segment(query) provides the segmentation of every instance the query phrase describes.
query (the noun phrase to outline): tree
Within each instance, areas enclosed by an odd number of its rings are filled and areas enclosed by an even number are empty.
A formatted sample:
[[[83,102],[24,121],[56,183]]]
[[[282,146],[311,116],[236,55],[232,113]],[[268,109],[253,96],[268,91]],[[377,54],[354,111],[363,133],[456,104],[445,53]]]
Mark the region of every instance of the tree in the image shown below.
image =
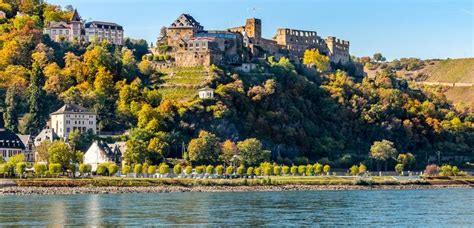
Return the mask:
[[[273,167],[273,174],[279,176],[277,175],[281,175],[281,169],[282,171],[281,167],[276,165],[276,166]]]
[[[4,122],[5,128],[10,130],[14,132],[18,132],[18,117],[20,98],[19,92],[15,85],[10,87],[8,87],[6,94],[5,101],[6,109],[3,115]]]
[[[190,161],[194,164],[213,164],[217,163],[220,150],[219,149],[219,140],[214,134],[204,131],[200,131],[198,138],[192,139],[188,146],[188,154]]]
[[[50,174],[55,175],[59,175],[60,172],[61,174],[62,168],[61,164],[57,163],[50,163],[49,166],[49,170]]]
[[[221,157],[224,162],[228,165],[232,164],[231,163],[232,158],[238,153],[236,144],[233,142],[229,140],[226,140],[225,142],[221,144],[221,150],[222,152]]]
[[[410,153],[405,153],[407,154],[399,154],[397,159],[398,163],[403,164],[404,168],[410,168],[414,165],[415,161],[415,159],[414,155]]]
[[[41,143],[39,146],[35,147],[35,158],[36,162],[48,162],[49,160],[49,154],[48,150],[51,144],[52,143],[48,140],[46,140],[42,142]]]
[[[358,175],[359,173],[359,167],[357,165],[353,165],[350,169],[350,174],[354,176]]]
[[[118,166],[114,163],[110,163],[109,165],[108,163],[107,169],[110,176],[111,176],[115,175],[118,171]]]
[[[304,64],[315,68],[319,72],[324,72],[328,70],[329,68],[329,57],[328,57],[324,55],[320,54],[318,49],[313,49],[309,50],[309,49],[304,52],[303,63]]]
[[[204,173],[205,167],[206,166],[196,166],[195,170],[197,174],[201,174]]]
[[[309,164],[306,166],[306,176],[312,176],[314,172],[313,166]]]
[[[292,166],[290,171],[292,175],[296,175],[298,172],[298,167],[296,166]]]
[[[124,175],[128,175],[130,173],[131,169],[132,168],[128,165],[123,165],[122,168],[121,173]]]
[[[331,167],[330,166],[326,164],[325,166],[324,164],[323,171],[326,175],[329,175],[329,173],[331,169]]]
[[[373,55],[373,59],[378,62],[383,61],[387,60],[385,59],[387,58],[383,57],[381,53],[376,53]]]
[[[300,175],[304,175],[306,172],[306,166],[305,165],[302,165],[298,166],[298,172]]]
[[[162,163],[159,167],[159,173],[163,175],[168,174],[169,172],[169,167],[166,163]]]
[[[249,167],[247,170],[246,174],[248,175],[246,176],[253,176],[254,172],[254,168],[253,167]]]
[[[16,175],[17,175],[21,178],[23,175],[26,169],[26,163],[24,162],[20,162],[18,163],[17,163],[15,167],[15,171]]]
[[[45,123],[45,116],[44,114],[47,109],[44,104],[45,99],[45,93],[43,89],[44,79],[43,72],[38,62],[34,62],[32,67],[30,79],[30,84],[28,89],[29,95],[28,101],[29,107],[29,112],[31,115],[28,132],[33,135],[38,134],[43,127]]]
[[[219,175],[222,175],[224,171],[224,167],[222,165],[218,165],[217,167],[216,165],[215,171],[216,169],[216,173]]]
[[[244,165],[249,166],[254,166],[265,161],[269,160],[270,156],[270,151],[266,150],[263,150],[263,146],[262,144],[258,139],[254,138],[250,138],[240,142],[238,142],[237,147],[239,153],[242,157],[242,158]]]
[[[226,169],[226,174],[228,175],[232,175],[234,172],[234,167],[232,166],[228,166]]]
[[[192,166],[186,166],[185,170],[185,174],[188,175],[192,174],[193,169]]]
[[[381,141],[375,141],[371,147],[370,152],[371,157],[380,162],[385,162],[385,170],[387,170],[387,162],[390,158],[394,158],[397,154],[398,153],[394,146],[393,142],[387,140],[383,140]],[[377,169],[380,170],[380,167],[378,162],[377,165]]]
[[[214,172],[214,166],[210,165],[209,164],[206,168],[206,173],[210,175],[212,175]]]
[[[359,167],[359,174],[365,174],[367,172],[367,168],[364,164],[360,164]]]
[[[156,166],[152,166],[154,165],[150,166],[149,166],[147,170],[147,173],[150,175],[152,175],[156,173]]]
[[[36,175],[42,177],[44,176],[46,171],[47,171],[47,167],[46,164],[39,163],[35,163],[33,169],[34,167],[34,171]]]
[[[400,174],[404,171],[404,165],[399,163],[399,165],[398,163],[395,167],[395,171]]]
[[[142,165],[140,164],[136,164],[134,167],[134,171],[135,175],[138,175],[142,173]]]
[[[73,153],[67,144],[61,141],[55,141],[49,146],[48,151],[49,164],[50,163],[56,163],[61,165],[62,169],[63,172],[67,171],[72,161],[73,155]]]
[[[85,164],[83,163],[79,165],[79,171],[81,175],[83,175],[87,173],[90,173],[92,169],[91,165],[89,164]]]
[[[72,151],[86,151],[88,148],[92,143],[95,137],[92,130],[88,130],[87,132],[83,133],[77,129],[76,129],[69,133],[68,138],[68,143],[70,146]]]
[[[262,172],[262,169],[260,167],[256,167],[254,170],[254,174],[257,176],[261,176]]]
[[[176,175],[180,175],[182,172],[183,171],[181,165],[177,164],[173,167],[173,173]]]
[[[108,167],[107,164],[103,163],[99,164],[98,165],[96,171],[97,175],[101,175],[103,176],[107,175],[108,171]]]
[[[317,163],[314,165],[314,170],[315,174],[319,174],[318,175],[322,174],[323,170],[323,166],[321,164]]]
[[[285,165],[285,166],[282,167],[282,173],[283,175],[287,175],[289,173],[290,169],[290,167]]]

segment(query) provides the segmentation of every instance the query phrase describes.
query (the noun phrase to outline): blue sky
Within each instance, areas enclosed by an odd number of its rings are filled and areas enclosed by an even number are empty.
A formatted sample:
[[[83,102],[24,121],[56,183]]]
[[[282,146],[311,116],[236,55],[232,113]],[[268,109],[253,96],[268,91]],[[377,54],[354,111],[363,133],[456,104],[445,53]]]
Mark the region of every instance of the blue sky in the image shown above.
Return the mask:
[[[77,8],[83,19],[115,22],[124,26],[126,36],[134,38],[142,38],[154,43],[162,26],[167,26],[182,13],[189,13],[207,29],[224,29],[245,24],[245,18],[254,17],[262,19],[263,33],[265,37],[270,38],[275,35],[277,28],[284,27],[317,31],[319,35],[325,37],[331,35],[351,42],[350,53],[357,56],[365,56],[380,52],[389,59],[406,57],[429,58],[459,58],[474,57],[474,0],[86,0],[85,0],[47,0],[47,2],[61,6],[72,5]]]

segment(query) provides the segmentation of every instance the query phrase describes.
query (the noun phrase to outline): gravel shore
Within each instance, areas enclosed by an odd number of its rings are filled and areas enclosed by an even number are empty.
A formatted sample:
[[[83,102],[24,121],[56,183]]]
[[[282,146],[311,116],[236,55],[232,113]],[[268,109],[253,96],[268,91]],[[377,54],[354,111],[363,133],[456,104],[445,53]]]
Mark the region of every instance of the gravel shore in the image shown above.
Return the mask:
[[[101,194],[124,193],[156,193],[179,192],[258,192],[281,191],[325,191],[348,190],[388,190],[392,189],[396,190],[403,189],[429,189],[452,188],[471,188],[467,185],[378,185],[368,186],[346,185],[284,185],[280,186],[194,186],[190,187],[174,186],[133,187],[19,187],[11,186],[0,188],[0,195],[60,195],[83,194]]]

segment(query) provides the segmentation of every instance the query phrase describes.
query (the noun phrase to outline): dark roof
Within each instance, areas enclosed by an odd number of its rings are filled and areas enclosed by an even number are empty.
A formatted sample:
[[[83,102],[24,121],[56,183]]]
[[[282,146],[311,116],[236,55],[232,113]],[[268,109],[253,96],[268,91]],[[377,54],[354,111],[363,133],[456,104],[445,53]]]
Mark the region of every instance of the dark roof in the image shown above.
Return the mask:
[[[114,29],[123,30],[123,28],[122,26],[112,22],[93,21],[92,21],[91,22],[87,22],[85,25],[85,28],[89,28],[93,25],[94,25],[99,28],[109,28]]]
[[[91,114],[95,115],[96,114],[92,111],[82,107],[78,105],[72,104],[66,104],[59,109],[51,114],[52,115],[59,114],[63,114],[67,113],[72,114],[80,113],[87,114]]]
[[[81,19],[76,9],[74,9],[74,11],[70,21],[80,21]]]
[[[48,29],[57,28],[62,28],[62,29],[66,28],[70,28],[70,25],[69,24],[65,22],[60,22],[53,21],[49,22],[47,29],[48,27]]]
[[[191,15],[187,14],[181,14],[170,26],[169,28],[195,28],[200,31],[201,30],[203,30],[203,26],[199,25],[201,24],[195,20]]]
[[[16,134],[11,131],[1,128],[0,131],[0,148],[23,149],[21,150],[25,149],[25,146],[21,140]]]

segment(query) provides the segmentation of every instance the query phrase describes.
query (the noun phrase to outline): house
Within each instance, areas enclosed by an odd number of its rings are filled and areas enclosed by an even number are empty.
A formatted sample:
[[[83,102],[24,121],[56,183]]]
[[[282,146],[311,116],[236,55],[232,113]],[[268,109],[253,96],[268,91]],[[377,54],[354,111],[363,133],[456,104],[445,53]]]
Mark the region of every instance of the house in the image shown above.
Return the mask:
[[[27,162],[33,162],[35,161],[34,152],[33,154],[34,141],[33,137],[30,135],[25,135],[17,134],[17,135],[20,139],[25,147],[24,154],[25,154],[25,158]]]
[[[96,135],[97,129],[96,120],[97,116],[95,112],[74,104],[66,104],[56,111],[50,114],[51,118],[51,127],[56,135],[60,138],[66,139],[71,132],[78,129],[81,133],[91,131]]]
[[[210,99],[214,98],[214,89],[207,87],[203,88],[198,90],[199,98],[204,99]]]
[[[254,63],[242,63],[242,65],[235,68],[235,70],[241,72],[245,73],[249,73],[255,70],[256,70],[258,65]]]
[[[95,21],[92,21],[85,24],[85,40],[89,42],[98,41],[96,42],[108,41],[114,44],[119,45],[123,45],[123,27],[115,23]]]
[[[19,136],[17,135],[13,132],[9,130],[2,128],[0,128],[0,155],[4,160],[8,161],[10,157],[11,157],[18,154],[23,154],[25,151],[25,146]]]
[[[112,151],[115,156],[114,157],[114,162],[118,164],[121,163],[123,154],[125,153],[126,149],[126,142],[116,142],[112,144],[107,144]]]
[[[101,141],[94,141],[87,151],[84,155],[84,159],[83,163],[86,164],[90,164],[92,168],[92,171],[95,172],[99,164],[112,162],[118,164],[122,163],[121,162],[122,156],[121,152],[116,150],[112,150],[105,142]]]
[[[47,128],[45,129],[43,129],[34,139],[34,146],[37,147],[41,145],[44,141],[48,141],[51,142],[55,140],[59,139],[59,138],[55,132],[54,133],[53,129]]]
[[[53,21],[49,22],[47,26],[44,28],[43,33],[48,35],[53,40],[57,42],[65,40],[70,42],[75,41],[81,41],[81,34],[82,24],[81,19],[79,15],[75,9],[74,12],[69,22],[62,21],[56,22],[58,21]]]

